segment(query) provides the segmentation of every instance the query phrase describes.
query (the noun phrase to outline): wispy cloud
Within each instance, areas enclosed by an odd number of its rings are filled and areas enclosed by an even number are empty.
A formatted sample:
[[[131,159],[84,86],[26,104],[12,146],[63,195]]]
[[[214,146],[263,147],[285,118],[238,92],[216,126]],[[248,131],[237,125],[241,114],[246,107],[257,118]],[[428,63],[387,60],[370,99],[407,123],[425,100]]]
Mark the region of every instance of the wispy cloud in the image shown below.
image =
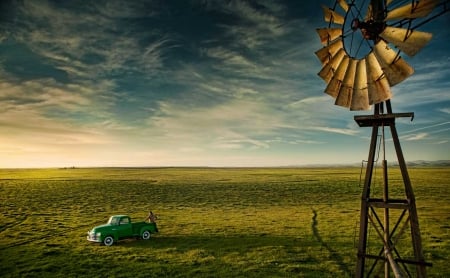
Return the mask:
[[[250,145],[254,147],[268,147],[264,140],[268,137],[272,137],[278,128],[283,125],[279,117],[273,115],[269,108],[266,104],[239,100],[233,100],[228,103],[221,103],[217,105],[211,105],[204,107],[188,107],[183,105],[183,103],[165,102],[160,103],[159,114],[148,119],[149,128],[153,131],[159,131],[163,140],[168,140],[185,147],[190,145],[194,146],[199,145],[212,148],[238,148],[238,146]]]
[[[258,3],[258,8],[246,1],[236,0],[227,2],[221,1],[217,1],[209,8],[222,12],[224,11],[231,14],[237,18],[237,24],[225,25],[220,26],[225,30],[225,35],[232,38],[232,46],[237,47],[243,47],[249,49],[254,49],[260,46],[265,42],[273,40],[273,38],[283,35],[285,31],[283,27],[283,22],[280,18],[284,15],[284,7],[276,4],[265,1]]]
[[[163,35],[158,29],[147,29],[144,34],[142,27],[130,25],[125,29],[122,25],[127,23],[123,20],[140,15],[151,17],[152,13],[148,13],[148,9],[140,9],[144,2],[135,2],[127,4],[122,1],[108,1],[102,4],[88,5],[84,8],[73,9],[60,7],[44,1],[26,1],[18,11],[23,19],[22,25],[16,25],[11,35],[19,41],[25,44],[37,54],[47,59],[58,68],[67,72],[71,77],[87,79],[92,77],[103,78],[132,71],[136,71],[151,74],[161,69],[165,51],[170,41],[167,34]],[[143,52],[143,44],[150,39],[147,43]],[[140,32],[142,36],[135,36],[136,32]]]
[[[338,128],[326,127],[312,127],[309,129],[314,130],[321,131],[329,133],[333,133],[345,135],[354,135],[358,134],[358,131],[353,129]]]
[[[413,134],[404,136],[401,136],[402,139],[408,141],[413,141],[422,140],[428,137],[428,133],[417,133]]]
[[[439,111],[446,114],[450,114],[450,106],[449,108],[445,108],[439,109],[437,110]]]
[[[101,81],[96,84],[79,82],[79,84],[65,83],[60,83],[51,78],[32,80],[22,82],[13,78],[0,79],[0,86],[2,90],[0,100],[3,104],[4,111],[17,108],[25,110],[29,109],[40,110],[41,114],[55,110],[64,110],[70,112],[82,111],[94,115],[99,115],[106,112],[107,108],[114,102],[115,95],[110,92],[114,85],[113,83],[106,81]]]
[[[404,132],[407,133],[414,133],[421,130],[430,129],[432,129],[444,127],[446,128],[443,130],[448,130],[450,126],[450,122],[448,120],[447,122],[439,123],[431,125],[429,125],[409,131]],[[445,127],[446,126],[448,127]]]
[[[443,145],[449,143],[449,140],[442,140],[444,141],[440,141],[433,143],[436,145]]]

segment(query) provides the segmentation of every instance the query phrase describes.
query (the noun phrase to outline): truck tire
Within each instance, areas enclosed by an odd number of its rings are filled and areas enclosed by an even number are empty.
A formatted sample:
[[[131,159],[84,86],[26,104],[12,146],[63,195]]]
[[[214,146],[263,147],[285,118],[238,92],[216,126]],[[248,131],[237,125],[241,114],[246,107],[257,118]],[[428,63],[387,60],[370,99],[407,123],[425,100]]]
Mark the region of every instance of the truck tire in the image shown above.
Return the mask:
[[[151,233],[147,230],[145,230],[142,234],[142,239],[146,240],[150,239],[151,235]]]
[[[108,236],[103,239],[103,243],[105,246],[109,246],[113,245],[114,241],[114,238],[112,236]]]

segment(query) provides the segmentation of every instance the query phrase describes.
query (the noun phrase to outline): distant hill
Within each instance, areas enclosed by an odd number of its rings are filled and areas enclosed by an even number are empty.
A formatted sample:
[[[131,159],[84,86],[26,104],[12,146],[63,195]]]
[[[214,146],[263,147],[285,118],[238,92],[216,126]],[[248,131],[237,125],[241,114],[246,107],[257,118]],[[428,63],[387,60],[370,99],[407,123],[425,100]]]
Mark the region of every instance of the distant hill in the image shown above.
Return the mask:
[[[418,160],[414,161],[407,161],[407,167],[450,167],[450,160],[439,160],[433,161],[421,160]],[[319,168],[324,168],[347,167],[361,167],[362,163],[360,161],[359,163],[339,164],[310,164],[304,165],[298,166],[300,165],[295,165],[285,166],[288,167],[298,167],[302,168],[306,167]],[[397,161],[393,162],[388,161],[388,165],[393,166],[398,166],[398,162]],[[364,162],[364,166],[366,166],[368,162]],[[380,160],[378,163],[381,164]]]
[[[418,160],[414,161],[407,161],[407,166],[412,167],[443,167],[450,166],[450,160],[445,160],[429,161],[421,160]],[[399,163],[397,163],[393,165],[397,165]]]

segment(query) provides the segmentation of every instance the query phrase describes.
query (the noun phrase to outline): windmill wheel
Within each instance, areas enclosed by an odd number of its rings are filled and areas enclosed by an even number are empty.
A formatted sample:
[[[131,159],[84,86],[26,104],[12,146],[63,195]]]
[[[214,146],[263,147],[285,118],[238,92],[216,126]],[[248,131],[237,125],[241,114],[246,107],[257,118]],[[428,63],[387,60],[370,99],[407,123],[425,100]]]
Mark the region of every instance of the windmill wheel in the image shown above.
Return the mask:
[[[318,74],[327,84],[325,92],[335,99],[335,104],[354,110],[368,110],[372,104],[377,104],[392,98],[391,87],[401,82],[414,73],[414,69],[400,56],[401,52],[409,56],[413,56],[430,41],[432,34],[415,30],[411,24],[415,19],[427,17],[438,4],[438,0],[405,1],[401,0],[370,0],[356,1],[336,0],[333,7],[322,6],[324,13],[324,18],[329,27],[316,29],[324,47],[315,52],[323,66]]]

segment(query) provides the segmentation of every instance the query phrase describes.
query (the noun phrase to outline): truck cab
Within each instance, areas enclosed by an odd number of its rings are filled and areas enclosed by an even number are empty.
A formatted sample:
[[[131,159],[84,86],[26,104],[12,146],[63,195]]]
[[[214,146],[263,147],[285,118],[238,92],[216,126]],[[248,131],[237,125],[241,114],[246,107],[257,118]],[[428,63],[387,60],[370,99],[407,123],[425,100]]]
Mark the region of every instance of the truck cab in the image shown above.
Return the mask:
[[[116,231],[117,235],[119,238],[123,238],[128,237],[128,235],[132,234],[132,225],[129,216],[123,215],[119,215],[115,216],[111,216],[108,221],[107,224],[111,225],[113,231]]]

